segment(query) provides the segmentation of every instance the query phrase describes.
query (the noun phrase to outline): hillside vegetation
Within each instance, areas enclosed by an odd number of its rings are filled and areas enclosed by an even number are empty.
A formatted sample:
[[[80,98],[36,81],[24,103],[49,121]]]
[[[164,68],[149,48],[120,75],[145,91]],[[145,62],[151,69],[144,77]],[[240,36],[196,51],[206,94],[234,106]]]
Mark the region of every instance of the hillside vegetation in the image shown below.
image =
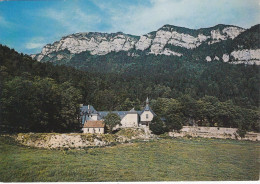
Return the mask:
[[[112,53],[105,55],[102,60],[95,60],[91,57],[89,68],[94,65],[99,66],[105,70],[109,67],[114,68],[111,72],[106,74],[97,72],[93,69],[88,72],[79,70],[68,66],[55,66],[51,63],[41,63],[31,59],[28,55],[19,54],[13,49],[0,45],[0,55],[1,93],[1,130],[20,132],[70,132],[79,130],[79,104],[91,104],[98,110],[130,110],[133,106],[137,110],[141,110],[147,95],[152,100],[151,105],[157,115],[168,117],[169,129],[174,128],[173,122],[181,126],[195,121],[204,125],[231,127],[239,128],[244,131],[252,130],[259,131],[258,115],[259,83],[259,66],[253,65],[232,65],[220,62],[214,62],[210,63],[180,60],[173,56],[144,56],[133,60],[120,53],[116,55]],[[121,67],[120,62],[127,63]],[[81,62],[81,58],[78,58],[77,62]],[[170,117],[166,115],[174,115]]]

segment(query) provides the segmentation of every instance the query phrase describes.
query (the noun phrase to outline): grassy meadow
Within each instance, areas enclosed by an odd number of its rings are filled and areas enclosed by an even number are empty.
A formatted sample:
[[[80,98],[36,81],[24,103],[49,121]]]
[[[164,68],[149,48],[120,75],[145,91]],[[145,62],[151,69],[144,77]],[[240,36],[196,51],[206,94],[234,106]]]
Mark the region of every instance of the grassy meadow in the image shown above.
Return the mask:
[[[32,148],[19,145],[10,138],[0,136],[0,182],[7,182],[56,181],[178,181],[183,180],[187,181],[214,180],[259,180],[259,143],[246,141],[194,138],[196,139],[163,139],[146,142],[137,142],[126,144],[119,144],[111,147],[93,148],[78,150],[52,150]]]

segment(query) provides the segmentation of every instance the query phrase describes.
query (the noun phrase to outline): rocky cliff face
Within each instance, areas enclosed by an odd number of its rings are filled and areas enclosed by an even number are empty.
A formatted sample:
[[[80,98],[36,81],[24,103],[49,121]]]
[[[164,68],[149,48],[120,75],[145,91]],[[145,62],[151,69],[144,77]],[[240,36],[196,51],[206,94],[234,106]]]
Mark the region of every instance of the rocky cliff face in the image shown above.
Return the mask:
[[[228,62],[232,64],[240,64],[242,63],[251,65],[256,64],[256,65],[260,65],[260,49],[244,49],[240,50],[235,50],[233,51],[229,54],[223,54],[222,58],[223,62]],[[208,56],[204,59],[208,62],[214,61],[215,60],[219,60],[219,57],[216,56],[213,58],[209,56]]]
[[[247,49],[243,49],[245,50],[237,50],[233,51],[230,55],[234,58],[233,61],[234,64],[238,64],[242,63],[253,64],[260,65],[260,49],[251,50]]]
[[[40,60],[39,56],[43,56],[41,57],[47,56],[55,52],[61,51],[66,49],[72,54],[76,54],[80,53],[84,51],[89,51],[93,55],[103,55],[113,51],[117,52],[120,51],[127,51],[132,48],[133,48],[135,44],[138,40],[139,39],[134,36],[128,35],[121,33],[110,34],[98,33],[76,33],[78,34],[74,34],[63,37],[60,41],[57,41],[52,44],[47,44],[47,45],[43,47],[42,51],[40,54],[37,59]]]
[[[203,44],[211,45],[226,40],[232,40],[246,30],[237,26],[219,25],[209,28],[200,29],[196,30],[168,25],[166,25],[156,31],[140,36],[129,35],[120,32],[111,34],[105,33],[90,32],[84,33],[78,33],[66,36],[52,44],[48,44],[42,48],[41,53],[31,56],[39,61],[46,61],[61,60],[65,58],[68,59],[79,53],[87,51],[92,55],[105,55],[111,52],[127,51],[129,56],[139,56],[132,52],[139,51],[145,52],[145,54],[164,55],[172,55],[180,57],[184,55],[184,53],[180,52],[178,48],[189,50],[191,51]],[[242,61],[240,58],[244,58],[243,53],[245,53],[240,51],[238,55],[235,50],[233,54],[228,53],[228,58],[230,54],[237,60]],[[259,49],[252,52],[257,52],[257,56],[256,59],[258,59]],[[210,61],[214,59],[208,58],[205,60]],[[224,61],[227,61],[226,57]]]

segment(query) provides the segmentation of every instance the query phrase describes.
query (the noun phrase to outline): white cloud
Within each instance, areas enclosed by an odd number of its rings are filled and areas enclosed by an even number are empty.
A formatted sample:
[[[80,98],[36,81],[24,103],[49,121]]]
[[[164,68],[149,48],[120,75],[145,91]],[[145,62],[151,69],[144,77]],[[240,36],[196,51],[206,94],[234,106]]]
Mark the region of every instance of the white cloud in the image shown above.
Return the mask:
[[[39,16],[41,16],[46,17],[54,21],[60,26],[64,28],[65,28],[66,32],[74,33],[77,32],[83,32],[88,30],[93,27],[94,27],[94,25],[100,22],[100,19],[98,15],[88,14],[86,13],[88,12],[84,12],[78,7],[71,7],[69,8],[63,8],[62,10],[52,9],[52,8],[41,10]]]
[[[112,0],[112,4],[106,1],[99,1],[95,4],[100,8],[107,12],[111,15],[110,24],[113,25],[110,31],[112,32],[121,31],[128,33],[141,35],[158,29],[165,24],[180,26],[191,28],[197,28],[213,26],[217,24],[233,24],[245,27],[249,27],[258,23],[259,18],[259,7],[258,0],[250,0],[246,1],[242,0],[150,0],[148,4],[141,4],[124,7],[121,5],[116,5]]]
[[[6,20],[3,16],[0,16],[0,26],[9,27],[12,25],[11,23]]]
[[[25,44],[27,45],[25,46],[27,50],[28,49],[36,49],[41,48],[45,45],[42,43],[36,43],[30,42]]]
[[[258,0],[250,0],[246,1],[242,0],[148,0],[144,1],[104,0],[92,1],[101,11],[95,11],[87,8],[89,6],[81,7],[76,3],[63,4],[58,10],[57,7],[47,8],[38,11],[38,16],[44,20],[49,20],[48,25],[53,29],[45,29],[45,39],[35,38],[24,45],[26,49],[37,51],[45,45],[47,41],[56,40],[65,35],[78,32],[100,31],[113,32],[121,31],[125,33],[140,35],[156,30],[162,26],[168,24],[190,28],[194,28],[209,27],[218,24],[232,24],[247,28],[255,24],[259,23],[259,5]],[[4,18],[0,16],[0,25],[7,25],[9,24]]]
[[[43,41],[46,40],[44,37],[36,37],[34,38],[33,38],[28,42],[25,44],[25,48],[28,49],[39,49],[43,47],[46,43]]]
[[[38,52],[46,44],[59,39],[63,36],[74,33],[79,32],[84,32],[92,30],[93,31],[97,31],[97,28],[94,26],[100,22],[99,16],[92,14],[88,13],[86,10],[82,11],[82,9],[75,4],[70,4],[66,7],[63,3],[63,6],[58,9],[54,7],[52,8],[47,8],[39,10],[35,15],[45,21],[46,20],[49,22],[44,33],[44,37],[37,37],[33,38],[28,42],[24,44],[24,47],[32,52]]]

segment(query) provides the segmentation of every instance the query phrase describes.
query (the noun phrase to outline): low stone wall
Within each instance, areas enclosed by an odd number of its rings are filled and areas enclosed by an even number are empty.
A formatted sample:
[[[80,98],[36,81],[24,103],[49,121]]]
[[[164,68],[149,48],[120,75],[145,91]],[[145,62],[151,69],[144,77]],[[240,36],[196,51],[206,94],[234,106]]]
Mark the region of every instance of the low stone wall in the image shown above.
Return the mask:
[[[22,144],[28,146],[32,147],[47,148],[51,149],[54,148],[81,148],[99,146],[105,146],[110,145],[113,143],[123,143],[135,139],[149,139],[154,136],[146,132],[142,129],[134,129],[128,128],[130,129],[123,129],[116,134],[97,134],[75,133],[66,133],[62,134],[56,133],[21,133],[17,135],[16,140]]]
[[[177,132],[169,132],[169,136],[176,137],[183,137],[188,136],[195,137],[214,138],[233,139],[244,140],[259,141],[260,139],[260,134],[258,133],[251,132],[247,132],[244,138],[241,138],[237,133],[237,128],[233,128],[213,127],[207,127],[189,126],[183,126],[183,127],[179,133]]]

